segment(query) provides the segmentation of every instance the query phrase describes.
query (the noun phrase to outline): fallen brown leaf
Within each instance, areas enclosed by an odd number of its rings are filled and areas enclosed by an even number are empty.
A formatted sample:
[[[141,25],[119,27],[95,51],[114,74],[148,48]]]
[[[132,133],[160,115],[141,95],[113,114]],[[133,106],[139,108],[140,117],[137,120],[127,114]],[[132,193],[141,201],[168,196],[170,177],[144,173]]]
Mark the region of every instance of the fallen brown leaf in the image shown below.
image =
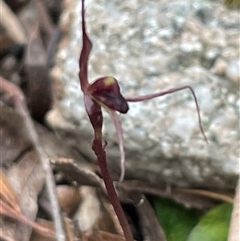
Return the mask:
[[[3,27],[7,33],[7,34],[10,38],[12,42],[20,44],[22,44],[26,43],[26,36],[23,28],[16,15],[12,11],[9,7],[5,2],[5,1],[0,0],[1,8],[1,27]]]
[[[67,237],[67,241],[81,241],[74,233],[74,226],[72,220],[66,217],[64,219],[66,230]],[[30,241],[56,241],[56,238],[54,237],[47,237],[33,230],[33,232],[31,236]],[[46,220],[44,219],[38,218],[36,221],[37,223],[43,227],[45,227],[53,231],[54,229],[54,223],[51,221]]]
[[[28,138],[33,147],[38,160],[41,164],[42,169],[43,168],[46,180],[46,186],[48,191],[48,195],[50,200],[55,227],[57,240],[60,241],[65,241],[65,234],[60,211],[56,194],[55,184],[51,167],[47,156],[40,144],[36,130],[26,105],[24,96],[21,90],[15,85],[11,83],[2,77],[0,75],[0,84],[1,86],[0,93],[5,93],[11,98],[14,108],[21,118],[20,119],[23,123],[22,129],[26,132],[25,134]]]
[[[47,56],[39,31],[39,26],[35,25],[34,29],[33,29],[27,46],[25,55],[24,60],[24,68],[22,72],[24,78],[26,83],[25,82],[26,88],[25,93],[27,97],[29,110],[34,119],[41,121],[43,120],[44,116],[49,109],[51,105],[52,99],[52,88],[51,83],[48,72],[47,61]],[[38,56],[38,58],[35,57]]]
[[[54,237],[55,236],[54,231],[48,229],[36,223],[28,218],[20,212],[18,212],[10,207],[5,203],[1,200],[0,201],[0,214],[5,216],[19,221],[26,224],[31,227],[35,229],[36,231],[40,232],[46,236],[50,236]],[[5,233],[3,232],[9,233],[5,231],[7,230],[1,228],[0,233]],[[21,240],[28,240],[27,237],[23,236],[25,237],[21,237]],[[17,239],[18,241],[20,237],[18,236],[17,236],[12,239]]]
[[[101,231],[95,231],[95,232],[91,234],[87,233],[85,233],[82,237],[82,241],[125,241],[125,238],[124,237],[119,235],[113,234],[107,232]]]
[[[0,201],[5,203],[11,208],[17,212],[19,212],[21,211],[20,206],[19,206],[17,197],[7,178],[0,168]],[[1,213],[1,209],[0,211]]]
[[[57,194],[59,202],[60,207],[63,213],[64,213],[69,216],[70,216],[75,213],[80,203],[81,199],[81,197],[79,192],[79,188],[74,186],[66,185],[58,185],[57,188]]]
[[[128,195],[133,201],[136,208],[139,216],[139,220],[142,232],[143,238],[144,240],[159,241],[167,241],[166,236],[158,220],[155,212],[153,208],[150,204],[148,200],[145,196],[145,195],[138,192],[132,192],[128,194]]]
[[[4,173],[0,170],[0,215],[14,219],[26,224],[30,226],[39,232],[43,233],[46,235],[50,236],[54,236],[54,232],[41,226],[34,222],[33,221],[22,214],[21,209],[19,205],[17,197],[7,178]],[[11,235],[11,233],[9,237],[9,232],[6,232],[6,223],[2,223],[2,225],[0,231],[0,237],[5,237],[5,239],[10,240],[14,240],[20,236],[16,235]]]

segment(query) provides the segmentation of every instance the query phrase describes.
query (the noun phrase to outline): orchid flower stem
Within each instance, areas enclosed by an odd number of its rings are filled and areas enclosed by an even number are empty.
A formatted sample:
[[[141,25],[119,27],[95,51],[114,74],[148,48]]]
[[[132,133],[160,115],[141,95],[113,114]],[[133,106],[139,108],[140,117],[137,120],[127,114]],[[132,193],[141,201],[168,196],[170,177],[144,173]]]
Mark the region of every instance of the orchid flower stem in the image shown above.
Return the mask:
[[[101,171],[101,172],[106,188],[109,198],[110,201],[113,206],[113,207],[118,218],[121,226],[123,230],[126,241],[134,241],[129,225],[124,212],[121,205],[116,193],[108,168],[106,158],[106,154],[103,148],[101,139],[95,139],[93,142],[93,149],[98,159],[99,164]]]

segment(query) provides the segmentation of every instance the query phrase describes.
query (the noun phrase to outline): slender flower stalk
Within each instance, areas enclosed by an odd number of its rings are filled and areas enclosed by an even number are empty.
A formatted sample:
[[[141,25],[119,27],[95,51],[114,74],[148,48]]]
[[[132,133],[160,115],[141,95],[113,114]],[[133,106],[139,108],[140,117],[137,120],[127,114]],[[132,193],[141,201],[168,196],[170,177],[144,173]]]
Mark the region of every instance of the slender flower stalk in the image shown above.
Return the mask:
[[[116,80],[111,77],[104,77],[97,80],[91,85],[88,82],[88,62],[89,56],[92,46],[92,44],[86,32],[85,17],[84,0],[82,0],[82,27],[83,45],[79,61],[79,66],[80,70],[79,75],[80,83],[84,96],[84,102],[87,113],[94,130],[94,139],[92,144],[92,148],[96,155],[98,160],[102,175],[110,201],[112,204],[124,233],[125,239],[128,241],[133,241],[133,237],[130,228],[114,187],[107,165],[105,149],[105,144],[103,147],[102,130],[103,119],[101,107],[103,107],[107,109],[113,118],[118,134],[118,138],[121,148],[122,165],[124,165],[125,159],[123,143],[122,131],[120,121],[115,111],[118,111],[125,114],[129,109],[126,101],[120,93],[120,88]],[[120,179],[123,179],[124,174],[122,174]],[[125,170],[123,166],[121,170]]]

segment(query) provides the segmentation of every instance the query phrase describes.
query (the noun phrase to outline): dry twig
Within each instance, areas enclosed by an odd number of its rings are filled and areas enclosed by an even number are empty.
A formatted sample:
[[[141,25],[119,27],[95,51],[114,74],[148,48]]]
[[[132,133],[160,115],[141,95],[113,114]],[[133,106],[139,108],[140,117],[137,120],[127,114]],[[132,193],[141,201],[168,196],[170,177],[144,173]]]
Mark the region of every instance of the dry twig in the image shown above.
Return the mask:
[[[28,135],[28,137],[32,144],[40,160],[44,170],[46,174],[46,185],[52,209],[54,222],[55,226],[56,237],[57,241],[65,241],[66,237],[65,233],[62,219],[60,209],[57,198],[55,184],[50,164],[48,158],[42,148],[39,142],[37,133],[25,103],[24,96],[19,88],[15,85],[6,80],[0,76],[0,93],[6,93],[10,96],[17,111],[23,118],[25,126],[25,130]]]
[[[1,12],[1,24],[9,36],[12,40],[14,42],[17,44],[22,44],[26,43],[26,35],[23,28],[15,14],[13,13],[6,3],[2,0],[0,0]]]

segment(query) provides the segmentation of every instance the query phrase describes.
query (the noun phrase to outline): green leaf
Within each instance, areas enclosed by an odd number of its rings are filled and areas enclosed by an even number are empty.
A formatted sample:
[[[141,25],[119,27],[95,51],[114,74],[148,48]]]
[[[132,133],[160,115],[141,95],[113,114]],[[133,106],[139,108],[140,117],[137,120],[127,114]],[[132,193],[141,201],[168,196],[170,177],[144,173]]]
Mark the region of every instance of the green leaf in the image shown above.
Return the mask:
[[[198,210],[188,209],[186,209],[182,206],[171,201],[172,200],[158,198],[154,203],[154,205],[158,219],[164,230],[168,241],[186,241],[187,238],[192,229],[193,229],[198,222],[200,218],[201,214]]]
[[[197,225],[192,231],[187,240],[188,241],[227,241],[228,234],[232,209],[232,205],[230,204],[222,204],[212,209],[202,217],[200,221]]]

